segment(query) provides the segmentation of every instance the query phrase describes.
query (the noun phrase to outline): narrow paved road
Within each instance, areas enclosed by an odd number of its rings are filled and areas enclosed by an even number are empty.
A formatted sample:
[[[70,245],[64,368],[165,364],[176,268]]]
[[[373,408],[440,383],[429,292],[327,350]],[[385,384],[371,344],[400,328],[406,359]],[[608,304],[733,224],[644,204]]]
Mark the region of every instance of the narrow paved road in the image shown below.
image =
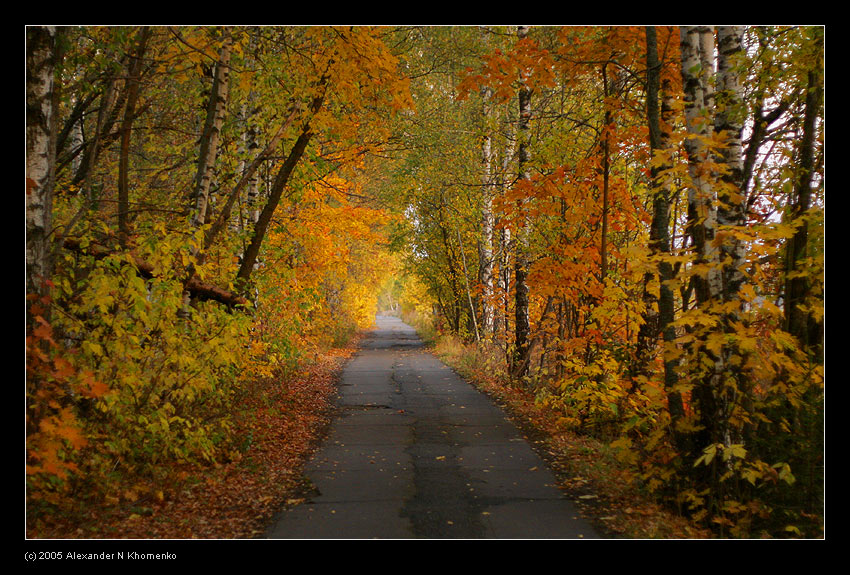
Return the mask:
[[[275,539],[296,538],[397,539],[408,538],[455,539],[501,538],[518,539],[599,537],[579,515],[577,507],[556,488],[552,474],[498,407],[423,348],[414,330],[395,317],[378,316],[376,328],[342,373],[339,402],[340,415],[333,423],[329,437],[305,469],[314,489],[306,502],[282,513],[265,537]]]

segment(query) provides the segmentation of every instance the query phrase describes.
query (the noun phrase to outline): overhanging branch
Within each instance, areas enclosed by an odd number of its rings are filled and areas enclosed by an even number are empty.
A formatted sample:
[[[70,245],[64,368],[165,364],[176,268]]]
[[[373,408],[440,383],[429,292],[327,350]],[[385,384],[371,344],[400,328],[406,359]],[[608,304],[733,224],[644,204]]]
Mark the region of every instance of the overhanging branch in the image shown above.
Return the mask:
[[[202,281],[196,277],[192,277],[184,287],[193,297],[203,300],[212,300],[217,301],[231,308],[248,305],[249,301],[243,297],[228,290],[207,282]],[[103,259],[116,253],[105,246],[93,244],[83,248],[79,240],[75,238],[66,238],[61,242],[64,248],[80,253],[86,253],[97,259]],[[133,252],[130,252],[130,257],[140,276],[149,279],[157,276],[154,266]]]

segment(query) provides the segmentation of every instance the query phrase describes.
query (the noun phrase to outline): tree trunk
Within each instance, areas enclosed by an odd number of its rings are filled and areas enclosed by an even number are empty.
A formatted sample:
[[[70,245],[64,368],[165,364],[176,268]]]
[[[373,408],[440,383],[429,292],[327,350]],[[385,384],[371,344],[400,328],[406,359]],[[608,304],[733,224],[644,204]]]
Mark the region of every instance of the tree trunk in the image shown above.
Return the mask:
[[[236,278],[243,284],[248,281],[254,269],[255,264],[259,255],[259,251],[275,210],[281,198],[287,182],[312,137],[312,133],[309,128],[305,127],[277,174],[272,185],[267,203],[261,212],[254,227],[254,231],[251,242],[245,252]]]
[[[719,227],[744,227],[747,222],[747,205],[743,188],[743,157],[742,134],[744,122],[747,114],[742,95],[743,88],[737,68],[741,63],[737,60],[743,53],[743,27],[718,27],[718,57],[717,86],[723,97],[717,99],[714,131],[725,143],[721,150],[722,162],[726,168],[721,174],[718,187],[717,222]],[[736,300],[744,278],[741,269],[745,263],[746,247],[743,241],[730,237],[724,237],[720,247],[720,256],[723,263],[723,301]]]
[[[645,321],[639,330],[638,367],[635,371],[646,376],[649,352],[661,334],[665,344],[670,345],[675,340],[673,292],[668,282],[674,278],[674,269],[668,261],[660,260],[658,264],[659,294],[657,301],[645,288],[644,297],[646,306]],[[646,27],[647,51],[647,117],[650,146],[653,153],[664,153],[669,147],[669,124],[672,113],[672,94],[667,80],[661,81],[661,63],[658,58],[656,28]],[[653,195],[653,213],[650,231],[650,250],[653,255],[666,255],[670,253],[671,245],[669,226],[670,218],[670,187],[668,182],[661,179],[661,175],[668,165],[652,165],[651,172]],[[674,424],[685,415],[681,394],[673,390],[678,379],[675,369],[675,361],[664,360],[664,387],[668,400],[668,409]],[[659,112],[659,88],[662,94]],[[652,278],[645,277],[645,286]],[[658,309],[657,314],[653,309],[656,304]]]
[[[785,330],[795,336],[799,342],[819,359],[822,336],[822,324],[814,319],[812,314],[803,307],[807,298],[812,296],[808,279],[803,275],[794,275],[798,270],[801,261],[806,255],[808,244],[808,224],[804,216],[811,206],[811,200],[815,162],[817,119],[823,100],[823,86],[820,67],[821,63],[819,58],[816,64],[819,68],[809,71],[802,131],[797,154],[798,167],[793,189],[790,218],[797,226],[794,236],[788,241],[786,249],[785,310]]]
[[[521,380],[528,372],[530,347],[529,290],[527,283],[528,270],[527,233],[523,202],[520,200],[518,206],[518,223],[515,236],[515,258],[514,262],[515,298],[515,344],[513,364],[514,377]],[[529,142],[531,110],[531,90],[522,77],[518,95],[519,112],[518,131],[518,180],[530,180],[529,164],[530,160],[530,149]],[[528,26],[518,26],[517,35],[520,41],[528,36]]]
[[[719,91],[716,98],[706,73],[714,56],[708,30],[701,28],[681,28],[682,70],[685,93],[687,127],[690,136],[686,141],[691,179],[689,198],[689,228],[696,251],[697,263],[706,265],[707,275],[698,274],[693,277],[698,306],[717,317],[722,343],[711,347],[703,337],[701,348],[708,371],[701,376],[693,391],[699,419],[696,448],[719,444],[728,445],[741,442],[740,430],[731,421],[733,410],[749,387],[740,368],[743,362],[736,347],[724,334],[733,333],[740,318],[739,290],[744,280],[742,269],[746,256],[744,244],[734,234],[735,228],[743,228],[747,222],[746,199],[743,190],[744,162],[741,135],[746,114],[742,99],[742,87],[737,66],[743,53],[743,27],[719,27],[717,34],[718,44],[716,81]],[[698,142],[699,137],[712,134],[722,142],[715,155]]]
[[[207,113],[203,130],[201,136],[197,170],[193,185],[192,196],[192,227],[196,230],[205,225],[208,217],[209,197],[210,188],[214,173],[221,131],[226,114],[230,83],[230,64],[232,37],[229,29],[225,29],[219,53],[219,58],[215,65],[213,82],[207,106]],[[183,295],[184,305],[181,315],[187,315],[192,293],[188,289],[188,283],[194,279],[197,268],[196,263],[190,263],[187,269]],[[203,242],[191,248],[191,253],[199,259],[203,257],[202,250],[204,246]]]
[[[471,321],[473,325],[476,341],[480,342],[481,338],[476,316],[476,311],[474,306],[466,261],[464,246],[459,227],[457,233],[465,282],[468,303]]]
[[[54,76],[57,32],[54,27],[27,27],[26,82],[26,233],[27,293],[42,295],[52,274],[50,239],[52,228],[52,207],[55,172],[55,140],[56,114],[54,96]]]
[[[688,188],[688,220],[687,227],[695,254],[695,264],[704,266],[708,271],[703,274],[696,274],[691,278],[698,307],[706,309],[714,302],[719,302],[722,285],[722,275],[718,265],[718,256],[714,241],[716,230],[716,207],[713,184],[714,174],[710,166],[710,153],[702,139],[710,135],[713,128],[710,80],[704,66],[713,57],[708,52],[705,27],[680,27],[681,58],[686,124],[688,135],[684,143],[688,158],[690,182]],[[706,353],[710,368],[695,385],[692,394],[694,408],[699,419],[700,429],[689,443],[690,456],[696,456],[703,448],[721,441],[722,431],[723,408],[717,385],[717,375],[723,369],[720,354],[709,353],[702,341],[702,353]]]
[[[126,97],[126,93],[119,90],[116,74],[108,73],[103,81],[103,86],[100,92],[97,119],[91,138],[87,138],[78,167],[73,176],[72,184],[81,187],[86,195],[89,205],[84,207],[84,210],[93,208],[95,200],[91,177],[100,154],[112,137],[112,128],[116,123]],[[67,230],[73,229],[73,225],[69,224]]]
[[[206,221],[210,187],[214,172],[220,135],[225,116],[230,85],[230,63],[232,38],[229,30],[225,30],[219,54],[219,58],[215,66],[215,73],[209,101],[207,108],[207,115],[201,138],[201,144],[197,171],[193,186],[193,226],[197,228],[202,226]]]
[[[143,27],[139,32],[137,49],[131,60],[128,71],[127,86],[127,96],[121,128],[121,143],[119,161],[118,196],[118,220],[119,240],[123,248],[126,248],[130,233],[129,226],[129,151],[132,127],[135,116],[135,109],[138,98],[142,60],[150,34],[150,27]]]
[[[717,260],[717,251],[713,244],[716,231],[716,208],[712,183],[713,175],[709,165],[709,154],[703,139],[711,135],[712,124],[711,119],[713,95],[710,79],[711,63],[714,56],[711,39],[713,32],[711,28],[702,26],[680,27],[682,75],[687,129],[689,136],[684,143],[688,157],[690,181],[688,188],[688,230],[696,256],[697,263],[710,265]],[[721,292],[721,278],[718,270],[712,266],[706,277],[694,276],[694,289],[698,304],[707,302]]]
[[[251,242],[246,250],[237,275],[238,289],[245,289],[252,273],[262,244],[274,213],[278,205],[290,177],[313,135],[309,117],[305,122],[299,136],[277,174],[271,187],[268,200],[260,214],[255,225]],[[317,87],[318,91],[310,106],[309,112],[313,117],[320,109],[323,104],[329,78],[327,74],[320,79]]]
[[[493,194],[492,171],[492,143],[490,135],[489,101],[491,96],[490,88],[483,88],[482,93],[482,120],[483,128],[481,148],[481,176],[482,188],[479,254],[479,281],[482,287],[481,300],[481,327],[485,337],[490,337],[494,331],[494,285],[493,270],[494,266],[493,245],[494,218],[492,208]]]
[[[244,200],[240,200],[239,219],[239,232],[252,229],[259,215],[257,207],[257,198],[259,191],[259,176],[256,170],[251,171],[252,165],[243,160],[240,164],[240,174],[249,176],[245,184],[246,196]],[[248,106],[243,106],[240,116],[245,125],[241,142],[243,152],[247,155],[254,155],[259,145],[258,140],[258,128],[252,120],[253,111],[248,109]],[[249,101],[253,98],[249,94]]]
[[[510,330],[510,316],[509,312],[510,304],[511,268],[512,239],[510,227],[506,226],[498,226],[498,249],[493,260],[498,261],[499,271],[495,279],[498,296],[494,312],[494,334],[501,334],[507,348],[507,341]],[[506,187],[506,180],[512,158],[514,154],[515,138],[514,134],[508,134],[502,156],[501,175],[499,183],[499,193],[504,194]],[[512,128],[514,123],[508,123],[508,129]]]
[[[719,253],[722,279],[720,300],[723,304],[721,329],[727,334],[734,334],[741,319],[742,304],[738,293],[745,280],[743,269],[746,263],[746,246],[744,242],[726,231],[745,227],[747,223],[747,201],[742,189],[744,162],[742,140],[743,128],[747,113],[743,98],[743,88],[740,76],[740,59],[743,55],[743,27],[723,26],[717,29],[718,47],[718,60],[717,79],[718,96],[715,105],[715,134],[724,141],[717,161],[726,168],[720,171],[717,187],[717,219],[719,238]],[[703,422],[707,430],[715,429],[715,435],[708,440],[726,445],[743,442],[740,427],[731,422],[735,405],[747,396],[749,385],[740,367],[743,363],[738,346],[732,342],[722,345],[710,386],[716,413],[702,413]]]
[[[228,198],[218,216],[205,235],[204,250],[209,249],[216,237],[226,225],[232,213],[233,208],[243,189],[248,185],[250,197],[251,189],[257,185],[257,172],[262,163],[270,157],[282,140],[286,131],[294,120],[298,112],[297,107],[293,106],[288,115],[278,130],[269,142],[265,149],[255,156],[251,163],[244,167],[240,179],[230,192]],[[252,229],[256,224],[259,218],[259,211],[256,216],[251,215]],[[255,211],[255,207],[251,205],[251,210]],[[256,195],[256,188],[252,192]],[[255,198],[252,198],[252,205]]]

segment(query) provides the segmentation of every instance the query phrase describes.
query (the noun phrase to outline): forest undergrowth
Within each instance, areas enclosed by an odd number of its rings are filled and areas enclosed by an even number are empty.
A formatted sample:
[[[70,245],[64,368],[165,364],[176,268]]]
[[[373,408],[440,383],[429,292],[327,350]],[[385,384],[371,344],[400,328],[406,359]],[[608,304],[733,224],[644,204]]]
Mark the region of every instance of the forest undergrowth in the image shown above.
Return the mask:
[[[303,480],[300,470],[319,444],[330,422],[338,378],[346,361],[357,349],[362,332],[341,346],[314,355],[295,369],[251,379],[240,392],[238,413],[234,416],[234,436],[243,438],[237,454],[230,462],[212,465],[199,464],[175,466],[160,480],[126,478],[122,498],[117,501],[79,500],[76,506],[58,514],[42,517],[31,525],[27,535],[31,538],[79,539],[239,539],[260,537],[280,509],[301,502],[299,495]]]

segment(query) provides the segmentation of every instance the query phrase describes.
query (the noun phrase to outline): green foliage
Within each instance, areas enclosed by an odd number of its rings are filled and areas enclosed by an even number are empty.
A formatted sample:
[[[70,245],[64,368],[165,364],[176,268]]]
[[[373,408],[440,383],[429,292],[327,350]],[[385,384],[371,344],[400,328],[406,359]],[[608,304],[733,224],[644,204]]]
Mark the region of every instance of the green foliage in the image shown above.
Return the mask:
[[[76,386],[80,391],[63,398],[78,420],[86,445],[80,444],[74,456],[80,476],[86,478],[93,494],[115,490],[108,477],[118,471],[134,475],[149,475],[158,467],[189,462],[213,462],[227,455],[232,398],[238,387],[250,317],[229,313],[217,303],[199,303],[182,319],[178,319],[184,306],[182,283],[175,274],[164,273],[146,281],[126,253],[96,259],[86,255],[68,256],[57,281],[51,328],[62,337],[63,344],[54,349],[53,363],[61,362],[88,382],[86,387]],[[158,254],[149,254],[166,269],[175,269],[168,264],[186,257],[186,248],[165,239],[157,243]]]

